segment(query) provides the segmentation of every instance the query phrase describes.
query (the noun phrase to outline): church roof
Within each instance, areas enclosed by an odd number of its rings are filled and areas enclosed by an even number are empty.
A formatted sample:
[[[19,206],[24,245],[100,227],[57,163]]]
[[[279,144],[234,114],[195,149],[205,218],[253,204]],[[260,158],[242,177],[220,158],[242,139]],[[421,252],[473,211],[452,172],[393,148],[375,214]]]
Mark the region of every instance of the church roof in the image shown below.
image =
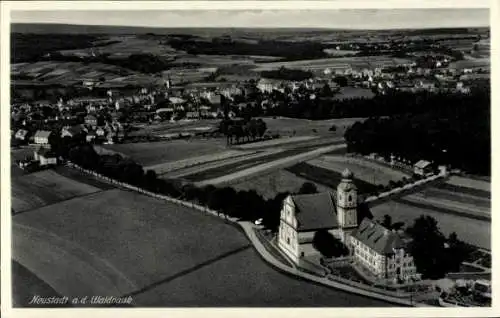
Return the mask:
[[[365,217],[357,229],[353,231],[351,235],[373,250],[380,254],[384,255],[393,254],[395,249],[403,248],[404,244],[398,233],[390,231],[381,225]]]
[[[297,195],[292,195],[291,198],[296,208],[296,216],[298,224],[298,231],[306,231],[337,228],[339,226],[337,218],[334,195],[329,192],[325,192],[321,193]]]

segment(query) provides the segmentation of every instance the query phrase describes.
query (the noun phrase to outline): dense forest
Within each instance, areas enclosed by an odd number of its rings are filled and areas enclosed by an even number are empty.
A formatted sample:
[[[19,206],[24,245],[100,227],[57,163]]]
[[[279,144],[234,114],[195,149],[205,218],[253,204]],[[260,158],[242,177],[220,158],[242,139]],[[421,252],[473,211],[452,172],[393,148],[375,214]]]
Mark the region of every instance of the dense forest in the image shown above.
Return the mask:
[[[391,153],[414,162],[422,159],[431,160],[437,163],[448,164],[452,166],[474,174],[489,175],[491,159],[490,135],[490,97],[487,91],[477,91],[470,95],[419,95],[407,100],[395,100],[391,105],[382,103],[379,115],[393,115],[385,118],[372,117],[362,123],[358,122],[348,129],[344,135],[348,146],[348,151],[366,154],[375,152],[388,157]]]
[[[265,78],[274,79],[293,81],[302,81],[313,77],[313,74],[311,72],[298,69],[290,69],[282,67],[277,70],[261,71],[261,77]]]
[[[29,34],[13,33],[11,36],[11,63],[26,62],[35,62],[40,60],[46,54],[61,50],[81,49],[108,45],[115,42],[110,41],[101,43],[97,45],[93,43],[101,38],[99,36],[84,34]]]
[[[171,39],[167,42],[175,49],[185,51],[190,54],[225,55],[249,55],[282,57],[286,60],[295,60],[308,59],[325,58],[329,56],[323,51],[326,47],[323,44],[315,42],[289,42],[269,40],[261,40],[256,43],[250,43],[238,42],[230,40],[223,40],[215,39],[210,42],[206,42],[182,39]]]

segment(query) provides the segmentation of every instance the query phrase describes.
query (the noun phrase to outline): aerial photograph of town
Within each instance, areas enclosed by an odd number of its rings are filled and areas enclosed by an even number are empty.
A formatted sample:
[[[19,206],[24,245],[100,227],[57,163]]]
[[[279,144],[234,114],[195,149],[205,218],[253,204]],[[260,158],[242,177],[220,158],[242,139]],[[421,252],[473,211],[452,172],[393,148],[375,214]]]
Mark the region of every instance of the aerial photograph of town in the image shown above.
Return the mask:
[[[11,263],[12,304],[13,308],[216,307],[492,307],[491,198],[490,51],[489,10],[484,8],[448,9],[237,10],[132,11],[11,11],[10,16],[10,95]]]

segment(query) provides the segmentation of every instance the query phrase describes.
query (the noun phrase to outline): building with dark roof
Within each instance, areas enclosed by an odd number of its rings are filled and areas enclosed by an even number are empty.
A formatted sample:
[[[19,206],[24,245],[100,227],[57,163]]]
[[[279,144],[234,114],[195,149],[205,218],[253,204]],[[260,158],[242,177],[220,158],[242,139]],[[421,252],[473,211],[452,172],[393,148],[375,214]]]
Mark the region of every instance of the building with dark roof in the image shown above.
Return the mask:
[[[349,249],[351,258],[375,277],[382,279],[390,279],[399,278],[405,280],[412,278],[419,278],[412,257],[406,253],[404,243],[398,233],[390,231],[368,218],[364,218],[358,226],[358,215],[362,215],[362,205],[358,204],[357,190],[352,172],[347,169],[342,174],[342,179],[337,188],[335,193],[329,192],[299,195],[290,195],[284,200],[280,217],[280,224],[278,236],[278,246],[291,260],[298,264],[305,258],[315,258],[319,253],[313,245],[314,235],[319,231],[327,231],[346,245]]]
[[[361,266],[379,279],[394,280],[398,278],[406,281],[412,278],[419,278],[412,256],[407,253],[405,244],[400,234],[397,232],[389,230],[372,220],[365,217],[357,229],[350,234],[350,248],[353,258],[357,264]]]
[[[52,132],[51,131],[39,130],[35,132],[34,139],[34,143],[36,144],[43,145],[47,145],[49,144],[49,140],[52,134]]]
[[[308,257],[318,253],[312,245],[312,241],[316,231],[325,230],[345,243],[348,233],[357,227],[358,204],[357,189],[353,182],[353,174],[347,169],[342,173],[343,178],[335,193],[326,192],[322,193],[298,195],[290,195],[284,200],[281,212],[278,245],[292,260],[298,263],[302,257]]]
[[[34,152],[34,159],[40,162],[40,166],[54,165],[57,164],[57,155],[52,150],[45,148],[41,147],[35,151]]]

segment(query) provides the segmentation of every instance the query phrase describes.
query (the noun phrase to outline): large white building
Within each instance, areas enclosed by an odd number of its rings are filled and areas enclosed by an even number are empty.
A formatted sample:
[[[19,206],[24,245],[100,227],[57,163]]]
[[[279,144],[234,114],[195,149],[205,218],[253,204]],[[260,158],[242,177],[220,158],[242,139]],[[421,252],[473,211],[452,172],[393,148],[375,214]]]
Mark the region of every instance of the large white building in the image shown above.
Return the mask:
[[[411,278],[420,278],[413,261],[413,257],[405,251],[405,245],[398,233],[389,230],[370,219],[364,218],[357,230],[353,231],[350,236],[350,250],[355,261],[373,275],[380,279],[394,280],[399,278],[405,281]]]
[[[290,195],[284,200],[280,218],[280,225],[278,235],[278,246],[291,260],[298,264],[304,258],[320,254],[313,246],[313,239],[317,231],[325,230],[340,240],[349,248],[352,259],[358,264],[375,276],[382,279],[393,279],[398,277],[404,280],[414,277],[418,279],[413,259],[405,250],[403,242],[397,233],[386,229],[381,225],[365,217],[358,226],[358,200],[357,189],[354,183],[352,173],[347,168],[342,175],[342,179],[337,188],[336,194],[328,192],[302,195]]]

